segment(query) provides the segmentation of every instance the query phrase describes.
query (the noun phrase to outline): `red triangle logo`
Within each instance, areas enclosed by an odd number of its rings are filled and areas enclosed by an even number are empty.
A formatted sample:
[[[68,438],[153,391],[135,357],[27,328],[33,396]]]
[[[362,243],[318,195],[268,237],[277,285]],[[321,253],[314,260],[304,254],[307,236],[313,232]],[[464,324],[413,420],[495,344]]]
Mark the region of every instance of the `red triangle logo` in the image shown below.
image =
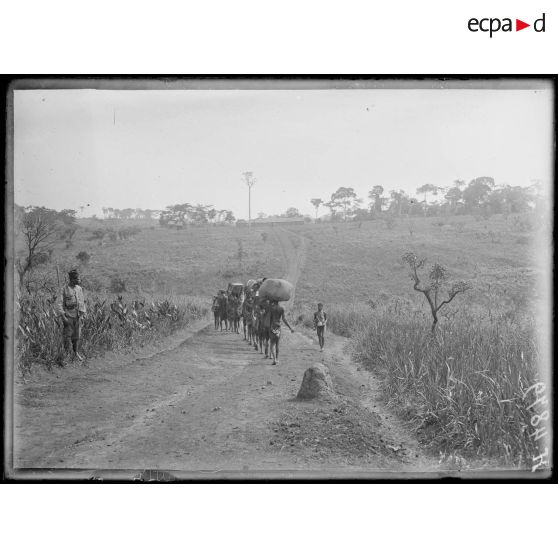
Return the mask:
[[[516,31],[519,31],[528,27],[530,27],[530,24],[523,22],[522,20],[516,19]]]

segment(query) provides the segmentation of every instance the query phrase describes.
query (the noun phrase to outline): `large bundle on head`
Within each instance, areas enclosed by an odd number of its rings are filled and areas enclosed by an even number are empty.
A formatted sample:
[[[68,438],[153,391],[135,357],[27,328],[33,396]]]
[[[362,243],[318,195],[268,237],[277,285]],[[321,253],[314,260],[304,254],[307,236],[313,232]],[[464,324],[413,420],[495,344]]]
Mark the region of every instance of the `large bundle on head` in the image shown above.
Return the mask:
[[[292,296],[294,288],[291,283],[283,279],[266,279],[260,287],[259,292],[260,299],[265,299],[277,301],[288,301]]]

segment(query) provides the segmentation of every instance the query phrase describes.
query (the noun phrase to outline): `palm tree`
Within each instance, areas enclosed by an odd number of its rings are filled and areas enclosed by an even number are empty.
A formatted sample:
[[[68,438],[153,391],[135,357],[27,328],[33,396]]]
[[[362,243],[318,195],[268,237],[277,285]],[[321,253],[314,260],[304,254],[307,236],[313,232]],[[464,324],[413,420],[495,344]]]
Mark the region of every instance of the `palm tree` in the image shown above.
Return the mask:
[[[320,205],[323,204],[323,200],[319,198],[314,198],[310,200],[312,204],[313,205],[314,205],[316,213],[315,212],[315,217],[317,221],[318,215],[318,210]]]
[[[252,171],[246,171],[242,173],[245,182],[248,187],[249,198],[248,211],[248,217],[249,226],[251,226],[251,190],[256,182],[255,178]]]
[[[432,193],[436,196],[438,188],[432,184],[425,184],[415,190],[419,194],[423,193],[424,195],[424,211],[426,215],[427,207],[427,193]]]

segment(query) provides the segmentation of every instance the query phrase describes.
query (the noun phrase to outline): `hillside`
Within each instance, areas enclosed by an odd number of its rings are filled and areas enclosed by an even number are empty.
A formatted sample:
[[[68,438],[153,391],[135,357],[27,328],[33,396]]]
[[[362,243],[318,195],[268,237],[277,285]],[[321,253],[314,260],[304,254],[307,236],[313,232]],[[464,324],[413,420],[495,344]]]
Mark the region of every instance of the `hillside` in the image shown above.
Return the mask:
[[[472,217],[398,219],[390,229],[383,220],[355,223],[319,224],[290,227],[290,231],[305,238],[308,246],[306,259],[297,288],[296,306],[314,305],[320,299],[327,304],[381,302],[394,297],[407,298],[422,306],[424,302],[419,294],[413,291],[406,264],[400,258],[405,252],[412,251],[432,263],[436,261],[447,267],[453,280],[469,280],[475,288],[461,297],[461,303],[525,311],[527,302],[533,299],[537,277],[541,270],[537,268],[536,253],[532,248],[535,237],[529,217],[516,215],[507,219],[499,215],[487,220],[476,220]],[[281,275],[283,263],[280,243],[272,228],[196,227],[180,230],[165,229],[155,225],[141,227],[136,235],[126,240],[93,239],[93,224],[83,219],[84,226],[77,232],[69,249],[60,242],[52,256],[62,270],[77,265],[81,267],[84,285],[91,291],[109,291],[112,278],[121,278],[129,292],[153,295],[209,296],[230,281],[244,281],[251,277]],[[75,255],[84,250],[92,257],[87,265],[80,264]]]
[[[327,304],[340,303],[378,302],[395,296],[409,298],[423,305],[422,295],[413,291],[408,269],[400,257],[406,252],[411,251],[422,257],[427,257],[430,263],[438,262],[446,267],[454,280],[468,280],[475,288],[463,296],[462,303],[501,306],[524,310],[526,301],[532,300],[537,274],[536,252],[531,248],[535,233],[519,230],[530,226],[526,217],[515,216],[507,220],[500,216],[478,221],[469,216],[446,218],[424,218],[395,220],[391,230],[384,221],[368,221],[361,224],[346,223],[315,225],[290,229],[303,235],[309,242],[308,257],[297,288],[297,304],[314,304],[320,299]]]
[[[75,255],[85,250],[91,257],[88,264],[79,266],[82,272],[84,286],[94,291],[110,290],[110,283],[113,276],[123,280],[128,292],[153,295],[183,295],[208,297],[231,281],[244,281],[253,276],[281,274],[282,265],[281,254],[274,248],[272,239],[264,241],[260,233],[232,227],[196,227],[180,230],[165,229],[156,225],[142,228],[136,235],[126,240],[111,240],[106,237],[101,241],[91,238],[91,233],[80,229],[74,238],[72,247],[67,249],[62,245],[57,247],[54,256],[64,269],[80,264]],[[239,249],[243,251],[239,260]]]

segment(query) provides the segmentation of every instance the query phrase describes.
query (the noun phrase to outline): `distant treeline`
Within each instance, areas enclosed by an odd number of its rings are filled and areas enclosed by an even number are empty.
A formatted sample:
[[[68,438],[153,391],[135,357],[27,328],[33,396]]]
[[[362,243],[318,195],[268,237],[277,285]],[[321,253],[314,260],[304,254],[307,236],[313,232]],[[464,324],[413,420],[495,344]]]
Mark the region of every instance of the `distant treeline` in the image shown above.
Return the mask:
[[[122,209],[107,207],[103,207],[102,210],[104,218],[121,219],[155,219],[159,217],[161,210],[134,208],[128,208]]]
[[[232,211],[215,209],[212,205],[182,203],[182,204],[168,205],[164,210],[154,209],[129,208],[121,209],[106,207],[102,208],[104,218],[109,219],[121,219],[125,220],[132,219],[145,220],[158,219],[161,226],[170,227],[183,227],[191,224],[196,225],[224,223],[228,224],[232,223],[236,220]]]
[[[363,200],[359,198],[353,188],[342,187],[332,194],[328,202],[316,197],[310,201],[315,207],[317,217],[320,206],[328,207],[330,214],[324,218],[332,220],[355,219],[373,219],[383,214],[395,216],[429,216],[452,215],[519,213],[534,209],[540,200],[541,183],[537,180],[527,187],[496,184],[493,177],[476,177],[467,184],[462,180],[455,180],[452,186],[442,187],[431,184],[424,184],[416,189],[417,196],[408,195],[403,189],[391,190],[386,197],[383,185],[377,185],[368,191],[369,204],[367,208],[362,206]]]
[[[216,209],[211,205],[196,204],[195,206],[188,203],[167,206],[166,210],[160,212],[159,218],[159,222],[162,226],[173,227],[182,227],[190,224],[194,225],[215,224],[232,224],[236,220],[232,211],[228,210],[220,210]]]

